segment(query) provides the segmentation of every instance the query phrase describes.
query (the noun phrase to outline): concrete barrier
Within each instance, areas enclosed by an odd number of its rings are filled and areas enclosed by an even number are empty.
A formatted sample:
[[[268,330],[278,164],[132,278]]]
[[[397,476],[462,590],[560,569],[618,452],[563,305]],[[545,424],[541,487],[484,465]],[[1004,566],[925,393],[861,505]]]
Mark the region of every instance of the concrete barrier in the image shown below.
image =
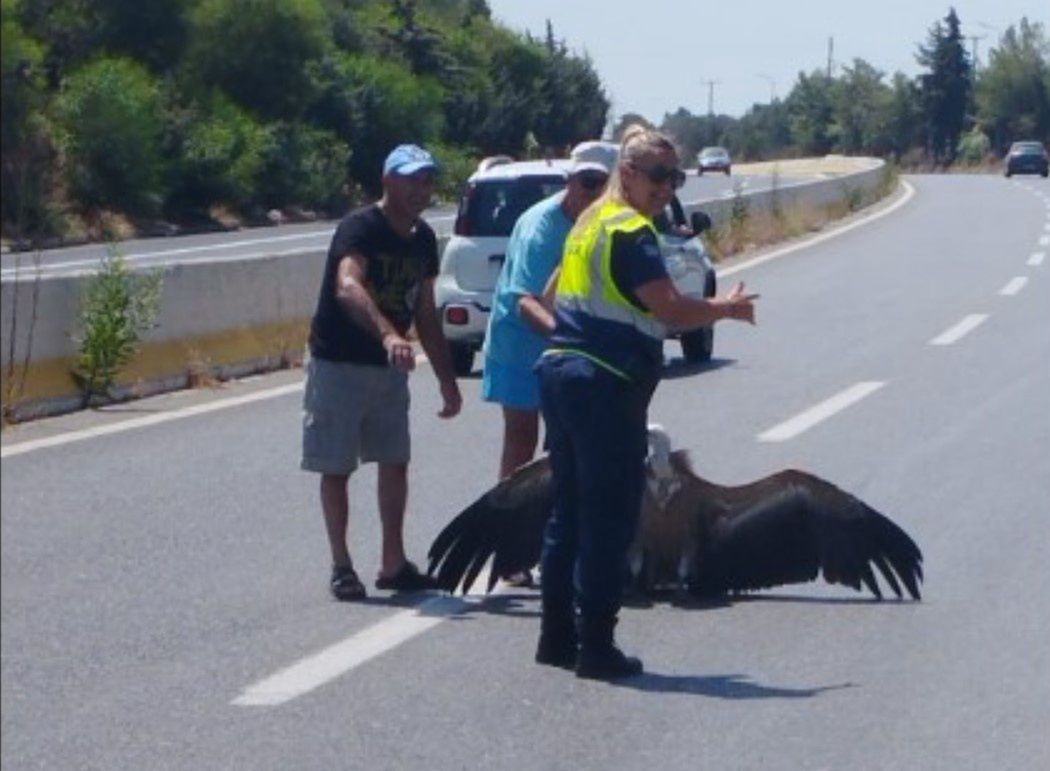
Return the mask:
[[[299,253],[268,256],[265,252],[247,258],[183,263],[162,267],[163,287],[158,324],[144,335],[139,353],[121,374],[114,395],[119,398],[141,396],[216,379],[234,377],[300,362],[325,260],[324,250],[315,249]],[[25,256],[18,275],[0,283],[0,357],[0,385],[5,419],[17,421],[77,409],[82,403],[72,373],[78,357],[77,324],[81,293],[88,276],[39,277],[30,256]],[[828,206],[857,194],[869,195],[881,187],[884,171],[882,162],[874,159],[829,159],[777,163],[781,174],[832,174],[836,175],[770,190],[740,193],[751,214],[799,205]],[[730,219],[734,199],[723,198],[710,201],[686,202],[687,213],[699,208],[709,214],[716,227]]]

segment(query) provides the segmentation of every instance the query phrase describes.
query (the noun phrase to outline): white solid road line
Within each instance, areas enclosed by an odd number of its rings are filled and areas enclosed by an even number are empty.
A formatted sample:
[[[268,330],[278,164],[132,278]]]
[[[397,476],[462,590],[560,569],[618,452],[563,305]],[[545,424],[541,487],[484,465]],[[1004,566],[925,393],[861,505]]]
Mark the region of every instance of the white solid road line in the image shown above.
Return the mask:
[[[129,263],[203,252],[219,251],[279,242],[318,239],[325,241],[330,238],[335,228],[334,224],[322,230],[260,238],[246,239],[221,243],[146,252],[131,253],[123,256]],[[39,270],[42,276],[75,268],[85,268],[88,273],[98,268],[99,258],[83,258],[61,262],[41,264]],[[0,276],[10,278],[18,274],[35,276],[38,268],[32,265],[23,265],[16,269],[11,267],[0,270]],[[301,252],[302,248],[277,252],[266,252],[266,256],[285,256]],[[428,218],[428,222],[435,223],[455,219],[453,214]],[[244,259],[249,256],[243,256],[236,259]]]
[[[802,242],[773,251],[752,259],[724,269],[716,269],[717,278],[723,278],[784,256],[795,251],[820,243],[848,232],[856,228],[866,225],[891,213],[905,204],[914,196],[915,190],[907,181],[901,181],[906,193],[897,201],[885,209],[860,219],[846,226],[807,239]]]
[[[761,442],[778,442],[790,439],[800,434],[880,389],[886,383],[882,381],[864,381],[855,384],[818,404],[758,435],[757,439]]]
[[[944,346],[953,344],[980,325],[988,318],[988,314],[970,314],[949,329],[929,341],[930,345]]]
[[[1031,255],[1027,261],[1027,265],[1032,266],[1037,266],[1041,265],[1044,259],[1045,253],[1041,252],[1036,252]]]
[[[242,240],[215,244],[122,255],[130,264],[136,261],[194,253],[233,249],[239,247],[294,240],[304,240],[322,238],[330,238],[332,229],[325,231],[318,231],[265,238]],[[43,272],[54,272],[69,268],[86,267],[98,268],[99,258],[86,258],[63,262],[42,264],[39,269]],[[5,277],[15,274],[14,268],[8,268],[1,271]],[[20,269],[23,274],[37,269],[25,266]]]
[[[245,404],[281,396],[302,390],[304,384],[301,382],[258,391],[243,395],[192,406],[168,412],[141,417],[119,422],[70,432],[0,447],[0,458],[6,458],[37,450],[164,423],[196,415],[204,414]]]
[[[1027,277],[1019,276],[1011,279],[999,292],[1000,295],[1007,296],[1012,296],[1018,294],[1028,281]]]
[[[470,594],[464,597],[442,596],[424,601],[418,607],[400,612],[296,662],[247,688],[230,703],[236,706],[277,706],[307,693],[339,677],[353,669],[421,634],[448,618],[462,613],[503,590],[501,584],[489,595]],[[488,571],[484,570],[477,578],[475,586],[487,586]]]

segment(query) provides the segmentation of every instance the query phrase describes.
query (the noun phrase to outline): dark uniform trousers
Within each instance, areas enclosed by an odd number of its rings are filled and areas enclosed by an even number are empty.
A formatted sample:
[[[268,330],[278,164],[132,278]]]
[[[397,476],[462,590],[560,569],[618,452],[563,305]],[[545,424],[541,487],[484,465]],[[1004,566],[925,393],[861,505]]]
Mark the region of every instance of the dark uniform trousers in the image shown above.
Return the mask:
[[[655,383],[643,386],[624,379],[583,356],[571,354],[547,354],[536,367],[540,378],[542,408],[553,475],[555,507],[544,534],[541,589],[545,616],[566,618],[573,613],[574,600],[582,619],[599,621],[613,618],[620,611],[626,566],[626,553],[636,530],[644,484],[644,460],[647,448],[646,414]]]

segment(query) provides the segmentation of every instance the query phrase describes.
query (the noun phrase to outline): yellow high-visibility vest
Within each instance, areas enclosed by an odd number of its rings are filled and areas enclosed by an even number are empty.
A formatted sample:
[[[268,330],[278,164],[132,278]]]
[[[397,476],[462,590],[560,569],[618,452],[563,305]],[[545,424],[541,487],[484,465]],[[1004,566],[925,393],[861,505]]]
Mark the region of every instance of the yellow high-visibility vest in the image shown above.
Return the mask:
[[[609,200],[580,228],[571,231],[565,247],[556,293],[555,304],[559,310],[570,313],[581,313],[631,326],[644,335],[662,341],[666,335],[666,328],[649,312],[635,306],[621,293],[612,277],[611,260],[613,236],[619,232],[633,232],[645,227],[656,233],[651,220],[625,204]]]

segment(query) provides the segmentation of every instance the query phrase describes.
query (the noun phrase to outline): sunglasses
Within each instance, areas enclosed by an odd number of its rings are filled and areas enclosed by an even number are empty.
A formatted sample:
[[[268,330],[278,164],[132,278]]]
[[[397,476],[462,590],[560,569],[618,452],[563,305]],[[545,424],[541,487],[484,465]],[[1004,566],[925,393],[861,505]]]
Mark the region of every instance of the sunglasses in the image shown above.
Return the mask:
[[[589,191],[593,191],[604,187],[608,180],[608,176],[599,172],[581,172],[574,176],[582,188]]]
[[[655,185],[660,185],[671,181],[673,189],[679,189],[684,185],[686,178],[685,172],[677,168],[658,165],[647,168],[633,167],[639,172],[643,174]]]

